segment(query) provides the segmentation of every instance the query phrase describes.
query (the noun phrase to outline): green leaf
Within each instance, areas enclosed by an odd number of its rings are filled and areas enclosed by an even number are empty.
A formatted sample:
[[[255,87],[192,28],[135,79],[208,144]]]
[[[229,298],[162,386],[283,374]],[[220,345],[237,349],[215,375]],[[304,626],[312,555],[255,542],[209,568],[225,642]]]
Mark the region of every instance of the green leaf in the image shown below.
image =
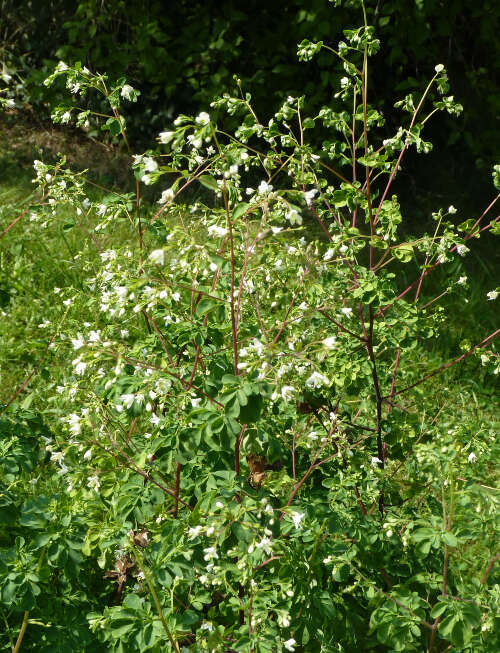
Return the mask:
[[[403,244],[393,248],[392,250],[396,258],[402,262],[405,263],[409,262],[413,256],[413,248],[411,244],[407,243],[403,243]]]
[[[200,175],[202,176],[198,177],[198,181],[205,187],[209,189],[214,191],[218,191],[219,189],[217,182],[212,176],[208,175]]]
[[[49,506],[50,502],[49,498],[45,496],[41,496],[36,499],[28,501],[24,504],[20,520],[20,524],[26,528],[39,529],[45,528],[50,518]]]
[[[124,606],[133,610],[142,611],[143,608],[141,598],[136,594],[131,593],[127,595],[123,601],[123,606]]]
[[[433,608],[431,611],[431,617],[434,619],[441,615],[446,611],[447,607],[447,603],[445,602],[439,601]]]
[[[246,424],[252,423],[257,421],[261,414],[263,406],[263,399],[261,395],[251,395],[248,399],[247,405],[240,405],[239,419],[241,423]]]
[[[233,221],[237,220],[240,217],[245,214],[245,213],[251,205],[248,203],[239,203],[234,207],[232,212],[231,217]]]
[[[219,304],[217,301],[211,298],[207,297],[203,297],[198,303],[196,307],[196,315],[199,317],[203,316],[208,313]]]
[[[442,534],[442,539],[444,543],[451,547],[456,547],[457,545],[457,539],[455,535],[451,532],[447,531]]]

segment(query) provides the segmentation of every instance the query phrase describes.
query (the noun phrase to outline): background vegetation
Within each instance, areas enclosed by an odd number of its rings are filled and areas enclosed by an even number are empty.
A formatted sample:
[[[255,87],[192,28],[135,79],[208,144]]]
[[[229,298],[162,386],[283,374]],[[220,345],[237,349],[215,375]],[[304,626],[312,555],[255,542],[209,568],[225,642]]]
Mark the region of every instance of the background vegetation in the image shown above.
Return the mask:
[[[495,32],[500,10],[496,2],[367,2],[367,20],[381,40],[381,51],[369,61],[368,97],[385,120],[358,115],[359,153],[330,158],[328,117],[305,128],[305,146],[285,130],[328,105],[333,122],[346,107],[345,68],[323,47],[310,62],[296,60],[297,44],[306,39],[333,47],[363,20],[359,2],[328,3],[318,0],[281,3],[181,2],[101,1],[20,3],[2,1],[1,96],[10,100],[0,115],[0,307],[2,319],[0,349],[0,650],[65,651],[406,651],[497,652],[499,643],[498,482],[498,353],[494,340],[475,347],[498,326],[498,283],[497,211],[488,215],[481,240],[470,227],[497,195],[499,137],[498,44]],[[425,156],[410,148],[390,189],[401,201],[387,202],[382,213],[392,246],[387,250],[371,228],[366,191],[332,181],[320,164],[338,165],[347,177],[364,147],[362,125],[377,144],[392,137],[404,120],[393,102],[411,92],[420,98],[438,63],[447,65],[442,83],[465,110],[436,113],[424,132],[435,148]],[[393,152],[358,161],[360,173],[387,179],[404,142],[396,139]],[[347,69],[353,87],[365,84],[363,55],[375,38],[368,30],[350,52],[358,69]],[[373,317],[439,259],[419,291],[378,322]],[[375,365],[356,338],[365,323],[374,326],[378,348]],[[109,116],[75,128],[63,116],[74,107]],[[203,153],[203,176],[190,135],[200,133],[214,145],[214,154]],[[364,280],[357,295],[342,268],[343,252]],[[388,401],[382,420],[372,374],[377,365]],[[249,103],[213,99],[235,91],[234,75],[241,79]],[[243,291],[239,338],[234,336],[234,283]],[[372,285],[370,257],[392,255]],[[418,384],[392,408],[391,404],[395,376],[398,388]],[[309,310],[323,302],[338,325]],[[275,318],[298,310],[296,329]],[[421,383],[422,378],[462,356],[464,360]],[[60,59],[71,65],[44,85]],[[85,96],[68,93],[68,82],[88,87]],[[266,236],[255,250],[248,244],[261,228]],[[313,270],[297,287],[297,268]],[[377,180],[372,200],[378,202],[385,185]],[[106,91],[95,72],[108,73]],[[457,255],[456,244],[470,248],[466,256]],[[359,232],[349,230],[358,211]],[[123,308],[118,329],[114,306]],[[365,322],[350,309],[365,311]]]

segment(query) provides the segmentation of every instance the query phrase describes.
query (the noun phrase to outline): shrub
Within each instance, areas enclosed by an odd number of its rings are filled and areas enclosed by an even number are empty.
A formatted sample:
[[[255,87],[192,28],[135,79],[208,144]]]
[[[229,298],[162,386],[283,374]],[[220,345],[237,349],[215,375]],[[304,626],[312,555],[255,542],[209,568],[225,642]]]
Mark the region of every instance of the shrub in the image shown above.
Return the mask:
[[[56,206],[71,216],[70,228],[91,229],[78,257],[85,262],[87,247],[97,247],[101,263],[90,260],[80,286],[68,284],[54,296],[65,308],[59,325],[52,324],[54,351],[65,364],[56,392],[47,397],[52,426],[44,448],[53,465],[55,495],[43,489],[20,502],[13,532],[22,527],[23,536],[5,549],[2,603],[7,614],[36,610],[57,569],[86,610],[91,635],[108,651],[246,651],[458,650],[491,651],[498,649],[498,584],[493,583],[498,527],[496,495],[485,487],[491,459],[498,455],[491,427],[450,391],[456,364],[473,360],[496,373],[500,367],[491,332],[444,364],[429,353],[429,343],[448,330],[455,317],[439,307],[443,296],[465,297],[468,280],[458,274],[432,298],[424,293],[432,271],[460,260],[484,230],[499,234],[498,219],[454,221],[455,208],[436,210],[434,233],[402,237],[402,216],[391,187],[409,147],[425,154],[424,126],[436,111],[461,112],[451,96],[442,64],[419,99],[409,95],[397,104],[409,117],[392,138],[381,140],[384,116],[368,102],[368,61],[380,45],[366,20],[362,28],[348,31],[334,52],[346,69],[337,96],[346,109],[322,108],[315,116],[304,115],[304,97],[288,97],[271,120],[262,122],[238,79],[238,94],[220,97],[195,117],[180,115],[149,151],[132,157],[137,194],[109,192],[97,201],[89,199],[84,174],[36,160],[36,179],[45,200],[35,211],[41,221],[57,219]],[[104,118],[66,104],[53,110],[55,121],[80,125],[93,120],[129,145],[121,105],[138,97],[124,78],[111,85],[106,76],[61,62],[46,84],[63,75],[72,95],[101,92],[112,110]],[[82,584],[96,581],[96,564],[117,587],[104,602],[90,601]],[[298,56],[307,61],[329,46],[303,41]],[[160,188],[154,210],[141,201],[143,185]],[[325,135],[318,153],[307,142],[314,129]],[[240,121],[234,134],[223,130],[226,113]],[[73,574],[84,562],[93,572]]]

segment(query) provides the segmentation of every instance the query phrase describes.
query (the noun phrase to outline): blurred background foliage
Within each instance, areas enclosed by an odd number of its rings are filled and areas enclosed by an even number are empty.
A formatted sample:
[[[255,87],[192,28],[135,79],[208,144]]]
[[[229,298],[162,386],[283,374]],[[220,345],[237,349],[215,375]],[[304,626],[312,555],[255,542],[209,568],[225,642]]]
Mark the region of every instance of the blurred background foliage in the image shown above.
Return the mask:
[[[361,25],[362,17],[358,0],[346,0],[339,6],[325,0],[290,0],[286,3],[263,0],[177,0],[171,3],[158,0],[28,0],[0,0],[1,17],[0,65],[24,79],[23,97],[40,115],[63,89],[43,87],[42,81],[60,59],[69,62],[80,61],[94,71],[107,72],[112,79],[126,75],[130,83],[141,90],[143,100],[134,106],[128,127],[135,137],[136,149],[151,143],[151,139],[179,113],[192,113],[208,107],[213,97],[234,88],[233,75],[238,75],[251,95],[263,121],[267,121],[286,94],[307,96],[311,111],[324,104],[335,104],[334,95],[344,71],[341,65],[325,52],[309,64],[297,62],[297,43],[306,38],[334,45],[343,38],[342,30]],[[375,26],[383,48],[371,62],[370,101],[383,111],[388,136],[401,122],[401,113],[392,106],[395,100],[409,92],[421,89],[432,75],[436,64],[443,63],[449,72],[452,93],[465,109],[461,118],[440,116],[429,126],[429,139],[435,143],[434,151],[426,157],[409,156],[396,188],[410,220],[421,225],[432,209],[453,203],[460,209],[475,216],[492,196],[490,171],[500,151],[500,92],[499,87],[500,43],[497,37],[500,20],[500,3],[496,0],[453,0],[367,0],[368,21]]]

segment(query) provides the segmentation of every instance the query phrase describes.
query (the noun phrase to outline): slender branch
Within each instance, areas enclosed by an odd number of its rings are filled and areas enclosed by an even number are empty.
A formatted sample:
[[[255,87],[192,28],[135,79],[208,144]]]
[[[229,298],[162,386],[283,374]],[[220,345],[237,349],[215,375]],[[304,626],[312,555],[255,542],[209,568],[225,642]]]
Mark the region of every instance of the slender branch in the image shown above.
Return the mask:
[[[390,392],[388,399],[388,415],[391,411],[392,405],[392,399],[394,395],[395,383],[396,375],[399,364],[401,349],[400,345],[398,347],[392,380]]]
[[[149,571],[144,563],[142,556],[134,545],[132,543],[131,546],[135,556],[137,565],[144,576],[152,596],[161,622],[169,640],[175,652],[176,653],[180,653],[179,645],[169,627],[163,614],[162,608],[156,591],[153,584]]]
[[[24,614],[22,623],[20,631],[15,645],[12,650],[12,653],[18,653],[27,628],[29,616],[29,611],[25,611]]]
[[[180,490],[180,485],[181,467],[182,469],[181,463],[178,462],[176,466],[176,475],[175,492],[174,503],[173,518],[176,519],[178,515],[179,498]]]
[[[372,365],[372,375],[376,401],[377,425],[377,447],[378,457],[380,461],[379,465],[383,469],[385,466],[385,447],[382,438],[381,428],[382,420],[382,408],[383,398],[381,393],[375,356],[373,346],[373,335],[374,315],[372,306],[370,304],[369,309],[369,328],[368,337],[366,343],[366,349]],[[379,510],[383,515],[384,509],[384,495],[382,491],[379,498]]]
[[[316,310],[322,315],[329,321],[336,325],[340,330],[352,336],[361,342],[361,343],[366,344],[366,338],[357,334],[349,329],[333,318],[323,309],[318,307]]]
[[[29,205],[23,212],[8,225],[0,235],[0,239],[4,237],[10,230],[13,227],[27,214],[29,210]]]
[[[308,269],[307,267],[300,280],[298,285],[293,294],[291,302],[287,310],[283,321],[277,333],[272,342],[272,344],[276,344],[280,337],[288,322],[288,318],[297,298],[298,292],[305,278],[308,273]]]
[[[225,181],[224,180],[223,192],[229,235],[231,263],[231,286],[230,305],[232,329],[233,359],[234,375],[238,377],[238,352],[237,331],[237,327],[235,307],[234,297],[235,285],[235,265],[234,242],[232,227],[232,222],[229,207],[229,203]]]
[[[275,560],[278,560],[282,557],[279,555],[273,555],[255,567],[254,566],[253,572],[254,572],[260,569]]]
[[[428,374],[416,382],[396,392],[394,392],[390,395],[390,399],[407,391],[423,383],[429,379],[470,356],[479,348],[488,342],[494,339],[500,335],[500,329],[498,329],[481,342],[475,345],[470,350],[459,357],[441,366],[436,370]],[[385,396],[381,398],[386,401],[389,397]]]
[[[500,558],[500,552],[499,552],[494,556],[492,557],[487,567],[480,580],[481,584],[486,584],[487,579],[494,565]]]

